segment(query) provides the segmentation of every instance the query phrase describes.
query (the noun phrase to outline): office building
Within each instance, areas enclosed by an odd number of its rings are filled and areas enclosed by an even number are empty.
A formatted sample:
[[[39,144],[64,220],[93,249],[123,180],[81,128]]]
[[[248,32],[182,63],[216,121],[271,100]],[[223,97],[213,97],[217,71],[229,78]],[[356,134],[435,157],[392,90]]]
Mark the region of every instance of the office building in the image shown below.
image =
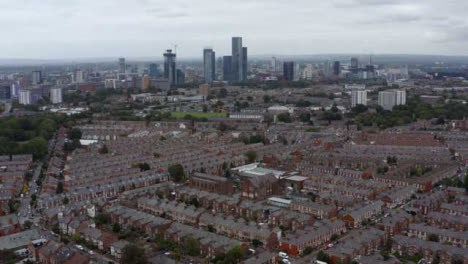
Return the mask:
[[[379,92],[378,101],[379,106],[380,106],[385,110],[391,111],[392,110],[394,106],[401,105],[405,105],[406,103],[406,91],[404,90],[386,90],[388,91],[383,91]]]
[[[11,97],[11,88],[8,86],[0,86],[0,100],[4,100],[12,98]]]
[[[19,88],[21,87],[19,83],[20,82],[11,84],[10,89],[10,97],[13,98],[17,98],[19,94],[18,94],[20,89]]]
[[[277,61],[276,57],[272,57],[270,63],[270,69],[272,73],[276,73],[277,69]]]
[[[33,71],[32,74],[32,83],[33,85],[37,85],[42,83],[42,72],[40,71]]]
[[[232,59],[231,57],[232,63],[232,71],[231,78],[233,82],[237,82],[246,80],[247,78],[247,48],[242,46],[242,38],[240,37],[233,37],[232,40]]]
[[[126,65],[125,58],[121,57],[123,58],[119,58],[119,74],[125,74],[126,72]]]
[[[84,73],[82,70],[77,70],[75,73],[75,82],[77,83],[81,83],[85,82],[85,78]]]
[[[177,69],[176,72],[177,79],[176,80],[176,84],[181,84],[185,83],[185,74],[181,69]]]
[[[242,81],[246,81],[247,79],[248,70],[247,72],[248,65],[248,59],[247,55],[248,55],[247,47],[243,47],[242,50]]]
[[[141,85],[142,90],[145,90],[149,88],[150,86],[150,77],[148,75],[144,75],[142,78],[142,87]]]
[[[215,79],[216,78],[215,71],[216,66],[215,63],[216,63],[215,58],[215,52],[211,49],[204,49],[203,53],[204,63],[204,78],[206,83],[212,83]]]
[[[158,65],[159,64],[151,63],[149,66],[149,77],[154,78],[158,77],[159,76]]]
[[[333,64],[333,74],[336,75],[340,75],[341,71],[341,66],[339,61],[335,61]]]
[[[223,59],[223,80],[229,82],[231,82],[232,78],[232,56],[224,56]]]
[[[351,59],[351,64],[350,69],[352,73],[357,73],[359,68],[359,63],[358,58],[354,57],[352,58]]]
[[[176,61],[176,54],[172,53],[172,49],[168,49],[164,55],[164,78],[168,79],[170,84],[173,85],[177,84],[177,80],[178,80],[177,76]]]
[[[49,92],[50,92],[50,99],[53,105],[54,104],[58,104],[62,103],[62,88],[51,88]]]
[[[283,76],[285,80],[289,81],[293,81],[294,79],[294,62],[290,61],[291,62],[284,62],[283,65]]]
[[[23,105],[27,105],[31,104],[32,100],[31,95],[31,91],[29,90],[23,90],[19,91],[19,104]]]
[[[352,102],[351,106],[354,107],[358,105],[367,105],[367,90],[353,90],[351,93]]]

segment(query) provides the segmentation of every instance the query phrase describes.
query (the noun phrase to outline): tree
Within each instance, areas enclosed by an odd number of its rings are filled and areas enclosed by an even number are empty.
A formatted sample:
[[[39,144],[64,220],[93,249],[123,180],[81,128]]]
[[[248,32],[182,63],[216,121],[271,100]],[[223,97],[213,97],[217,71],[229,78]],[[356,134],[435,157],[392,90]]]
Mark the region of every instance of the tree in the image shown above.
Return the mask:
[[[117,223],[114,223],[112,227],[112,231],[115,233],[119,233],[121,229],[121,228],[120,224],[116,222]]]
[[[122,250],[122,256],[120,262],[120,263],[125,264],[144,264],[148,263],[145,257],[145,253],[144,249],[134,244],[127,244]]]
[[[330,258],[329,257],[326,253],[321,250],[320,250],[317,255],[317,260],[326,262],[328,263]]]
[[[56,194],[60,194],[63,193],[63,184],[62,182],[58,182],[56,189]]]
[[[240,245],[235,245],[237,246],[234,246],[228,251],[226,255],[227,259],[231,260],[232,262],[230,263],[237,263],[244,258],[244,251]]]
[[[181,182],[185,177],[184,169],[182,165],[180,164],[174,164],[170,166],[169,165],[168,171],[170,175],[176,183],[177,182]]]
[[[435,242],[439,242],[439,236],[436,234],[431,234],[428,236],[428,240],[431,241]]]
[[[69,198],[67,197],[65,197],[62,202],[63,202],[64,205],[67,205],[69,202]]]
[[[311,254],[313,250],[312,247],[307,247],[303,249],[302,254],[303,255],[305,256]]]
[[[140,171],[145,171],[150,170],[150,167],[148,163],[144,162],[143,163],[139,163],[138,166],[140,169]]]
[[[3,249],[5,250],[0,250],[0,263],[8,264],[12,264],[16,263],[20,260],[13,250]]]
[[[339,238],[339,234],[333,234],[331,237],[331,241],[335,241]]]
[[[299,115],[299,119],[300,121],[305,123],[310,122],[311,117],[310,113],[306,112],[307,113],[302,113]]]
[[[361,104],[357,104],[356,106],[352,108],[352,112],[356,114],[358,114],[366,112],[368,109],[369,108],[365,105]]]
[[[106,144],[104,144],[100,151],[101,154],[107,154],[108,153],[108,149]]]
[[[110,223],[111,220],[109,215],[105,213],[100,213],[95,216],[94,221],[96,225],[104,225]]]
[[[70,140],[79,139],[77,140],[81,139],[82,135],[82,131],[78,128],[72,128],[68,136]]]
[[[26,142],[19,145],[19,152],[24,153],[29,153],[33,154],[34,159],[40,159],[46,155],[48,151],[48,144],[46,140],[42,137],[36,137]]]
[[[227,92],[226,88],[222,88],[219,90],[218,97],[221,98],[225,98],[227,96]]]
[[[464,178],[464,186],[466,191],[468,192],[468,172],[467,172]]]
[[[192,256],[198,256],[200,253],[200,244],[198,240],[191,236],[190,236],[186,238],[183,244],[183,249],[187,255]]]
[[[252,246],[253,244],[254,248],[257,248],[263,244],[262,241],[261,241],[257,239],[253,239],[252,242]]]
[[[286,113],[281,113],[277,115],[277,120],[281,122],[287,123],[291,123],[292,121],[290,114],[288,112]]]
[[[257,153],[255,151],[251,150],[248,151],[244,154],[246,158],[246,162],[248,163],[252,163],[256,161],[257,157]]]
[[[218,130],[222,132],[224,132],[228,130],[229,129],[230,129],[228,125],[223,122],[220,122],[217,127]]]
[[[26,220],[23,225],[25,227],[23,228],[30,229],[33,224],[31,221],[27,220]]]

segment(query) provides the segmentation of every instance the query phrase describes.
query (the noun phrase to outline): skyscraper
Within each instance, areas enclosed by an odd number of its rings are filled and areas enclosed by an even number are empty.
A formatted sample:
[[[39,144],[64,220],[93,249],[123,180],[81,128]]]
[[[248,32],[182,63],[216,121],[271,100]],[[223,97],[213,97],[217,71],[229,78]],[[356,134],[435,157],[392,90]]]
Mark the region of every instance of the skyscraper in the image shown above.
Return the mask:
[[[277,64],[276,66],[277,62],[276,57],[272,57],[270,62],[271,72],[274,73],[277,71],[277,66],[276,68]]]
[[[33,85],[37,85],[41,83],[42,81],[42,72],[40,71],[33,71],[32,74],[32,83]]]
[[[232,81],[232,56],[224,56],[223,59],[223,80],[228,82]]]
[[[248,80],[247,79],[247,70],[248,64],[247,66],[248,61],[247,54],[248,54],[247,49],[247,47],[243,47],[242,50],[242,76],[241,80],[244,81]]]
[[[290,81],[294,80],[294,62],[290,61],[288,62],[284,62],[283,65],[283,75],[284,79]]]
[[[215,79],[216,78],[215,71],[216,66],[215,63],[215,52],[211,49],[204,49],[203,53],[204,61],[204,74],[205,82],[208,83],[212,83]]]
[[[242,52],[243,51],[242,44],[242,38],[240,37],[232,37],[232,81],[234,82],[243,80],[242,79],[243,75],[242,71],[243,67],[242,61],[243,57]]]
[[[126,67],[125,58],[121,57],[123,58],[119,58],[119,73],[121,74],[125,74],[126,70]]]
[[[177,84],[177,78],[176,59],[176,54],[172,53],[172,49],[168,49],[164,55],[164,78],[168,79],[170,84],[173,85]]]
[[[351,66],[350,68],[352,73],[356,73],[358,72],[359,64],[358,58],[354,57],[352,58],[351,59]]]
[[[333,74],[336,75],[340,75],[341,71],[341,66],[339,61],[335,61],[333,65]]]
[[[53,105],[54,104],[58,104],[62,103],[62,89],[58,87],[54,88],[51,88],[49,92],[50,92],[50,99]]]
[[[149,66],[149,75],[151,78],[155,78],[159,75],[158,70],[158,65],[154,63],[151,63]]]
[[[181,69],[177,69],[176,72],[176,84],[181,84],[185,83],[185,74]]]

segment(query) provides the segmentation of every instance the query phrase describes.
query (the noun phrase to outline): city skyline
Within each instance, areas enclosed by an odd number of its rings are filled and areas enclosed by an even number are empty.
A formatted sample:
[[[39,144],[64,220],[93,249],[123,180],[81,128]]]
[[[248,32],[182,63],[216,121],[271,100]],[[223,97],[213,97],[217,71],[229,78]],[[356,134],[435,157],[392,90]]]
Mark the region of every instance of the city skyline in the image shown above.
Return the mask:
[[[244,1],[228,10],[224,8],[225,4],[208,0],[197,4],[184,0],[173,1],[168,7],[160,8],[162,2],[157,0],[143,0],[132,3],[103,1],[92,3],[88,1],[63,5],[60,1],[48,0],[37,4],[20,1],[9,3],[2,10],[3,30],[10,33],[7,41],[1,44],[2,58],[52,59],[110,57],[136,57],[155,56],[168,47],[178,44],[178,53],[180,58],[197,57],[200,49],[209,45],[221,55],[229,55],[230,45],[224,40],[238,34],[246,40],[250,54],[315,54],[338,53],[468,55],[465,47],[468,42],[468,21],[463,12],[468,6],[465,1],[451,1],[447,4],[434,1],[415,1],[408,3],[397,0],[336,0],[325,3],[321,2],[299,1],[295,3],[277,1],[265,3],[261,1],[249,2]],[[133,16],[121,16],[130,12]]]

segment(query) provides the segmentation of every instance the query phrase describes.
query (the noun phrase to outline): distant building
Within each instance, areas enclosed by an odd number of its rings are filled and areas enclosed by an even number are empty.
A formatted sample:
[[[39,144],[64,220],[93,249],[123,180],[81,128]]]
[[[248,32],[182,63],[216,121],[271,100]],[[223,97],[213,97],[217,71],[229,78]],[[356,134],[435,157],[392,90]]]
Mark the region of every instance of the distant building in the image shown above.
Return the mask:
[[[119,73],[121,74],[125,74],[126,70],[126,65],[125,58],[121,57],[123,58],[119,58],[118,63],[119,61]]]
[[[150,79],[150,87],[152,87],[156,88],[156,90],[166,91],[170,89],[170,84],[168,80],[162,79]]]
[[[366,85],[364,84],[345,84],[345,90],[364,90],[366,89]]]
[[[203,53],[204,63],[204,78],[206,83],[211,83],[216,79],[215,70],[216,67],[215,62],[215,52],[211,49],[204,49]]]
[[[356,107],[355,106],[360,104],[363,105],[367,105],[367,91],[365,90],[354,90],[351,92],[352,102],[352,107]]]
[[[149,75],[151,78],[155,78],[158,77],[159,73],[158,69],[158,65],[154,63],[151,63],[149,66]]]
[[[233,37],[232,40],[232,81],[236,82],[241,80],[243,75],[242,72],[242,57],[243,59],[242,52],[242,38],[240,37]]]
[[[242,52],[242,81],[246,81],[247,80],[248,68],[248,52],[247,47],[243,47]]]
[[[176,61],[176,54],[172,53],[172,49],[168,49],[164,55],[164,78],[168,79],[170,84],[173,85],[177,84],[177,80],[178,80],[177,76]]]
[[[199,95],[206,97],[208,97],[210,92],[210,85],[208,84],[203,84],[199,86]]]
[[[75,73],[75,82],[78,83],[84,83],[85,81],[84,72],[81,70],[77,70]]]
[[[228,82],[232,81],[232,56],[224,56],[223,59],[223,80]]]
[[[42,72],[40,71],[33,71],[32,74],[32,83],[33,85],[37,85],[42,83]]]
[[[19,93],[19,104],[23,105],[27,105],[31,104],[32,99],[31,96],[31,91],[29,90],[21,90]]]
[[[54,104],[58,104],[62,103],[62,88],[58,88],[59,87],[55,88],[51,88],[50,91],[50,99],[53,105]]]
[[[288,62],[284,62],[283,65],[283,75],[284,79],[290,81],[294,80],[294,62],[290,61]]]
[[[404,90],[386,90],[388,91],[383,91],[379,92],[378,101],[379,106],[381,106],[384,110],[388,110],[390,111],[392,110],[394,106],[401,105],[405,105],[406,103],[406,91]]]
[[[144,75],[142,78],[142,90],[145,90],[149,88],[150,84],[150,77],[148,75]]]
[[[177,69],[176,72],[177,79],[176,80],[176,84],[181,84],[185,83],[185,76],[184,72],[180,69]]]
[[[235,82],[243,81],[247,79],[247,48],[242,46],[242,38],[240,37],[233,37],[232,40],[232,64],[231,73],[232,81]]]
[[[272,73],[275,73],[277,70],[277,66],[276,68],[277,61],[276,57],[272,57],[270,63],[270,68]]]
[[[341,66],[339,61],[335,61],[333,64],[333,74],[336,75],[340,75],[341,71]]]
[[[354,57],[352,58],[351,59],[351,65],[350,69],[352,73],[357,73],[359,68],[359,63],[358,58]]]
[[[11,88],[8,86],[0,86],[0,100],[4,100],[9,99],[12,97],[11,94]]]

